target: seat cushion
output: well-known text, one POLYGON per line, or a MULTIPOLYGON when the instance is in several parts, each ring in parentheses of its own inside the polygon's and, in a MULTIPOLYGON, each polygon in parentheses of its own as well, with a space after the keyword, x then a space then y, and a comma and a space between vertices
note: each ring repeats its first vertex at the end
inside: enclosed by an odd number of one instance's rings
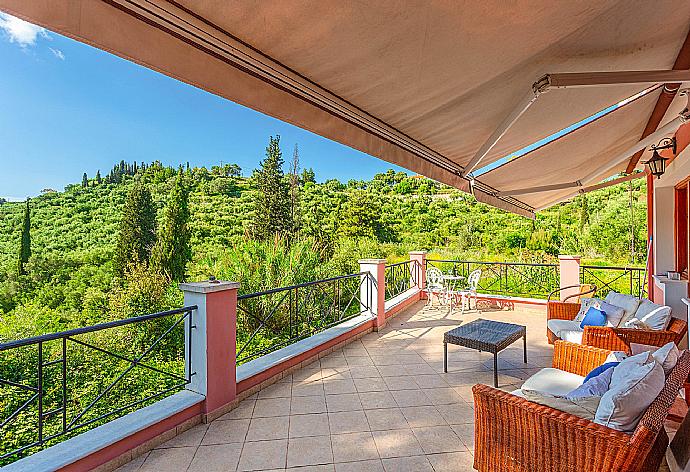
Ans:
POLYGON ((564 396, 581 385, 584 381, 584 377, 555 368, 544 368, 526 380, 522 386, 522 390, 531 390, 558 396, 564 396))
POLYGON ((582 342, 583 330, 580 326, 580 323, 576 321, 553 319, 547 321, 547 327, 553 334, 562 339, 571 342, 579 344, 582 342))
POLYGON ((663 368, 654 358, 651 352, 645 352, 625 359, 614 368, 609 389, 603 396, 596 413, 595 422, 613 429, 629 433, 633 432, 644 413, 664 387, 665 377, 663 368))
POLYGON ((578 398, 568 398, 552 395, 542 392, 535 391, 523 388, 522 395, 526 399, 538 404, 546 406, 589 420, 594 420, 597 409, 601 399, 601 396, 594 396, 578 398))

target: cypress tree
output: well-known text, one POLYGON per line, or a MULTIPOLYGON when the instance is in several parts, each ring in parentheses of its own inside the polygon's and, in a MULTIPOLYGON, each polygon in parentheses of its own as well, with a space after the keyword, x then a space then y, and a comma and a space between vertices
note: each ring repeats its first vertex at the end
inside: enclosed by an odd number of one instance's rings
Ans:
POLYGON ((100 170, 97 170, 97 172, 95 178, 97 184, 100 185, 102 181, 100 173, 100 170))
POLYGON ((82 182, 82 186, 83 188, 87 188, 88 186, 88 180, 87 173, 83 173, 82 182))
POLYGON ((156 210, 149 190, 140 182, 136 182, 128 195, 123 209, 115 255, 115 268, 118 274, 122 275, 127 265, 131 262, 135 262, 148 264, 152 249, 156 239, 156 210))
POLYGON ((188 204, 189 196, 189 191, 185 184, 182 166, 181 166, 164 210, 164 222, 159 232, 157 241, 151 256, 152 265, 163 272, 170 280, 181 281, 184 276, 187 264, 191 259, 190 233, 188 227, 190 213, 188 204))
POLYGON ((23 224, 18 261, 18 274, 23 275, 26 273, 25 266, 31 256, 30 219, 30 214, 29 199, 27 199, 26 204, 23 224))
POLYGON ((278 234, 288 236, 294 227, 290 212, 289 185, 284 177, 282 153, 280 149, 280 136, 274 138, 271 136, 266 151, 266 158, 260 163, 261 168, 255 172, 254 179, 257 191, 253 229, 254 236, 258 239, 266 239, 278 234))

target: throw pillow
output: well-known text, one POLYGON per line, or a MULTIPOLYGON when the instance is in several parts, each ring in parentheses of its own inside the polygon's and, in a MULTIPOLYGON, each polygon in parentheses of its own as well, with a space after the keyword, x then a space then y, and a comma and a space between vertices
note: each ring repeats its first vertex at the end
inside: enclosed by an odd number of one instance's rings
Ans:
POLYGON ((654 358, 649 351, 626 359, 613 369, 609 390, 603 395, 595 416, 595 422, 613 429, 629 433, 634 431, 643 414, 663 389, 665 378, 663 368, 654 358))
POLYGON ((566 398, 570 399, 591 396, 603 396, 609 389, 611 380, 613 373, 613 369, 607 369, 600 374, 588 380, 578 387, 566 394, 566 398))
POLYGON ((589 308, 593 306, 598 307, 603 300, 596 298, 585 298, 581 300, 580 309, 577 314, 573 320, 579 323, 583 320, 589 308))
POLYGON ((580 325, 583 330, 586 326, 606 326, 606 313, 594 307, 590 307, 580 325))
POLYGON ((671 307, 656 304, 644 298, 632 318, 637 319, 649 325, 652 330, 665 330, 667 327, 671 319, 671 307))
POLYGON ((609 369, 613 368, 619 364, 621 362, 607 362, 598 367, 597 367, 591 371, 590 372, 585 378, 583 382, 584 383, 591 379, 592 378, 597 376, 609 369))
POLYGON ((524 398, 538 404, 550 407, 589 420, 594 420, 601 397, 593 396, 571 399, 542 392, 526 389, 522 389, 524 398))
POLYGON ((632 318, 627 321, 621 325, 621 327, 631 329, 650 330, 652 329, 649 325, 642 321, 636 318, 632 318))
POLYGON ((621 307, 613 305, 604 301, 603 300, 597 308, 606 313, 607 323, 606 321, 606 326, 611 327, 618 327, 622 319, 625 315, 625 310, 621 307))
POLYGON ((674 342, 670 342, 653 352, 652 355, 654 358, 662 367, 666 376, 668 376, 673 369, 675 367, 680 356, 680 352, 674 342))
POLYGON ((607 295, 604 301, 609 304, 623 308, 625 313, 620 323, 623 323, 633 316, 639 307, 640 301, 638 298, 631 295, 627 295, 611 291, 607 295))

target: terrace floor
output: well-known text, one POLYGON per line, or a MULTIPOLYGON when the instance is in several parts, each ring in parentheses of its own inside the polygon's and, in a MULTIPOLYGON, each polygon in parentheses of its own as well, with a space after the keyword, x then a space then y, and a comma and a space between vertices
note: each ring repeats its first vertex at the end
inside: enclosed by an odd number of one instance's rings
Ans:
POLYGON ((477 383, 493 384, 493 355, 449 345, 449 374, 443 374, 443 333, 460 323, 481 317, 527 325, 529 364, 522 363, 522 341, 499 353, 499 388, 509 391, 519 388, 523 380, 541 368, 551 366, 552 349, 545 340, 545 307, 517 308, 513 311, 490 311, 447 314, 444 309, 428 308, 419 303, 388 321, 386 329, 366 336, 292 374, 245 400, 236 409, 208 424, 199 425, 118 469, 122 471, 293 471, 378 472, 471 471, 473 459, 473 409, 471 387, 477 383))

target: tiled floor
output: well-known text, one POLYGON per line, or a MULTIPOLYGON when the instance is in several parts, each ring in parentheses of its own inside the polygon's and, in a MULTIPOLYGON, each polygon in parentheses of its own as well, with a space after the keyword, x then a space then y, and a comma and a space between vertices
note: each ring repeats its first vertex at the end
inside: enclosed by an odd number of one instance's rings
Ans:
POLYGON ((375 472, 377 471, 472 471, 473 431, 472 384, 492 382, 492 355, 449 345, 449 374, 443 374, 443 333, 459 324, 480 317, 527 325, 529 364, 522 362, 522 342, 517 342, 499 355, 499 387, 510 391, 519 387, 522 381, 541 367, 551 365, 552 349, 546 342, 544 308, 448 315, 444 310, 427 308, 421 303, 391 319, 385 330, 367 335, 243 401, 238 408, 207 425, 199 425, 118 470, 123 471, 297 471, 375 472))

